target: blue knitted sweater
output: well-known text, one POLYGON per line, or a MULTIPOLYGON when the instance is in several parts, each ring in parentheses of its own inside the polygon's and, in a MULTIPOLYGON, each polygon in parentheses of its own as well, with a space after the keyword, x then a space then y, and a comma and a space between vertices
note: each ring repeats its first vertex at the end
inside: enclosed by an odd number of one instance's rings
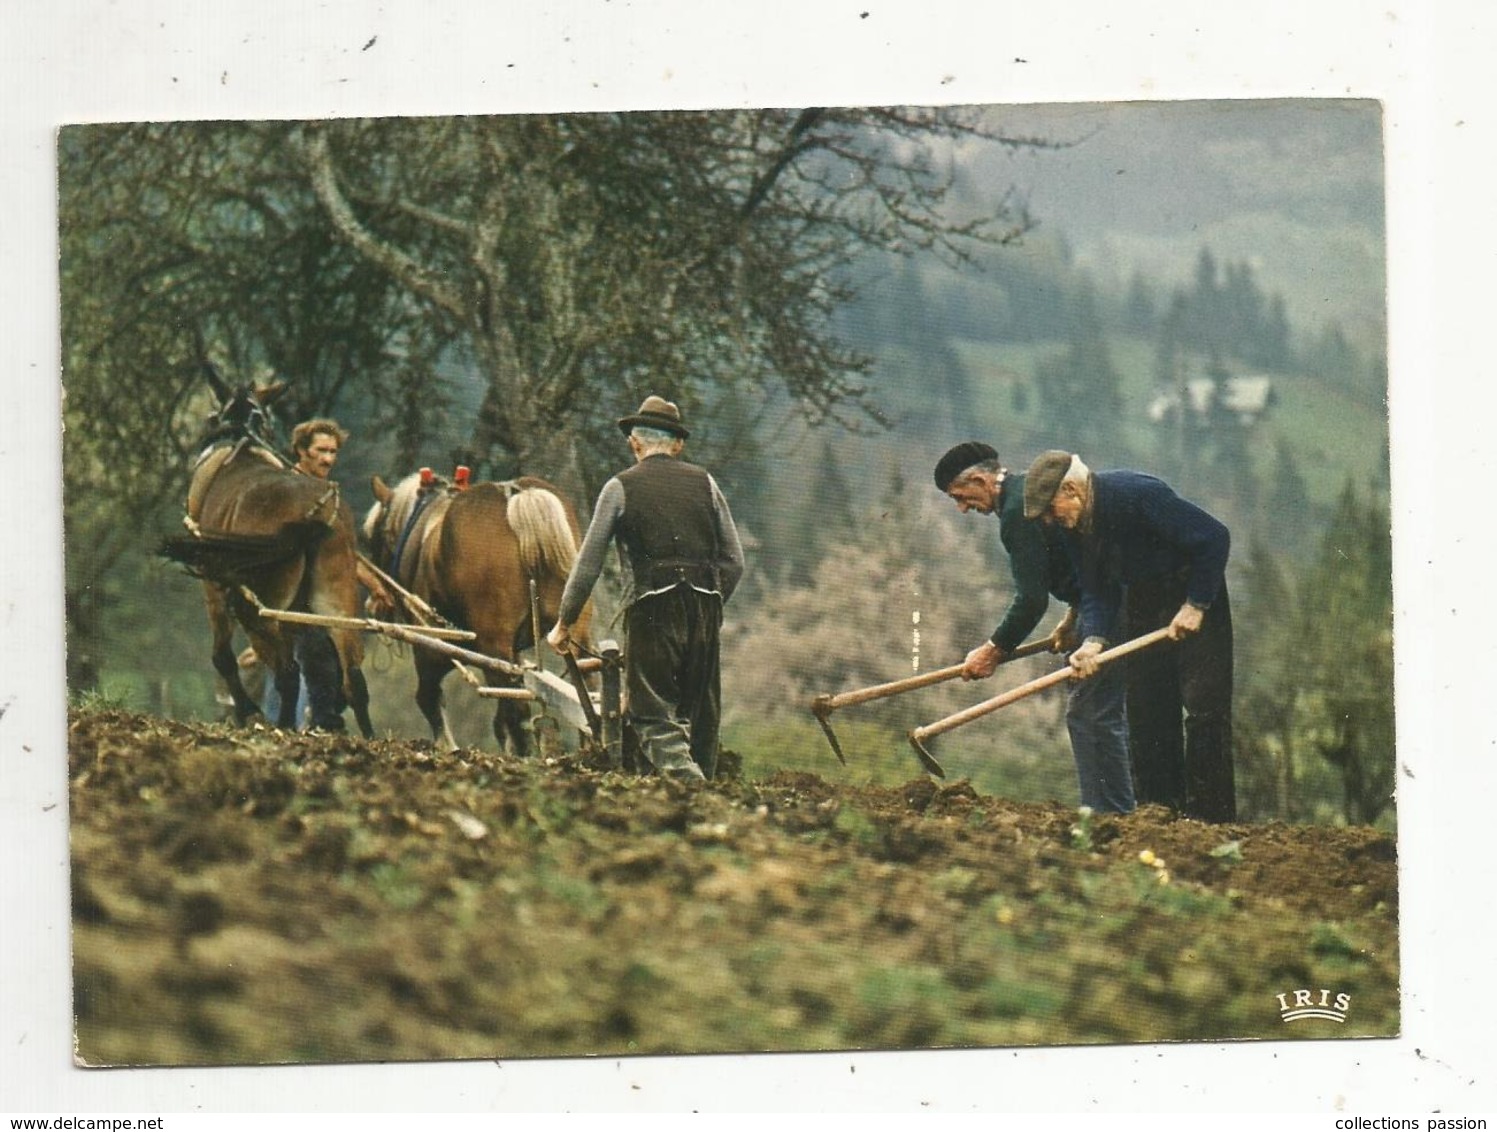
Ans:
POLYGON ((1230 534, 1226 526, 1204 510, 1182 498, 1162 480, 1143 473, 1123 470, 1092 473, 1093 499, 1089 530, 1066 531, 1066 542, 1082 591, 1080 628, 1083 638, 1100 637, 1115 643, 1119 639, 1121 603, 1129 585, 1178 577, 1184 582, 1186 600, 1203 608, 1211 606, 1221 590, 1230 549, 1230 534))

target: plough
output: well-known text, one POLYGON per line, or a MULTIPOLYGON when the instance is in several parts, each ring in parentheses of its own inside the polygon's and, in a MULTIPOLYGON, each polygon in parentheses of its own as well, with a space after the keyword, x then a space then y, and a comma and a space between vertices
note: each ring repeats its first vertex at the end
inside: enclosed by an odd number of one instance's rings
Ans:
POLYGON ((245 585, 238 590, 263 619, 286 623, 371 632, 449 657, 468 685, 482 698, 533 701, 587 735, 613 768, 623 765, 621 651, 613 640, 601 641, 597 657, 580 657, 570 652, 563 657, 571 680, 561 678, 532 661, 514 662, 478 652, 453 642, 474 640, 477 634, 453 626, 426 624, 436 613, 381 573, 381 577, 402 599, 412 599, 406 611, 423 622, 416 625, 398 624, 371 617, 361 618, 299 612, 268 607, 245 585), (495 671, 521 682, 516 686, 488 686, 473 669, 495 671), (601 693, 590 692, 585 681, 588 673, 600 673, 601 693))

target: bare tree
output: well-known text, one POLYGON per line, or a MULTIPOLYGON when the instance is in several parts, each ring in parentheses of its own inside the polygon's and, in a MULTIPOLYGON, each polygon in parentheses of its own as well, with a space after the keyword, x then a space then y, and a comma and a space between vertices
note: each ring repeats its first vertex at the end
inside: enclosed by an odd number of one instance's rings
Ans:
POLYGON ((1006 203, 975 211, 954 201, 954 148, 969 144, 1044 145, 1038 140, 1002 137, 979 108, 695 112, 251 123, 218 122, 84 126, 64 130, 59 147, 65 400, 65 481, 72 655, 83 656, 97 628, 100 581, 174 515, 204 416, 201 362, 212 358, 232 380, 275 375, 293 382, 287 412, 299 416, 333 410, 409 464, 421 446, 463 427, 453 454, 487 475, 553 471, 559 453, 574 453, 589 478, 616 459, 611 419, 648 391, 669 391, 699 423, 741 394, 779 397, 811 419, 857 427, 879 422, 879 407, 863 383, 870 361, 845 345, 833 325, 859 257, 927 251, 957 264, 1026 230, 1028 217, 1006 203), (477 379, 476 413, 448 413, 462 374, 477 379))
POLYGON ((690 404, 710 390, 781 388, 813 421, 833 417, 849 425, 879 417, 860 380, 869 361, 843 346, 830 322, 850 293, 845 271, 862 254, 924 250, 964 263, 978 246, 1012 240, 1029 226, 1026 216, 1005 206, 989 214, 958 217, 946 206, 953 173, 938 160, 942 146, 968 139, 999 140, 976 111, 814 109, 325 123, 303 127, 297 139, 314 190, 340 238, 407 288, 472 356, 487 385, 471 444, 476 460, 522 468, 561 431, 594 435, 602 414, 651 389, 666 389, 690 404))

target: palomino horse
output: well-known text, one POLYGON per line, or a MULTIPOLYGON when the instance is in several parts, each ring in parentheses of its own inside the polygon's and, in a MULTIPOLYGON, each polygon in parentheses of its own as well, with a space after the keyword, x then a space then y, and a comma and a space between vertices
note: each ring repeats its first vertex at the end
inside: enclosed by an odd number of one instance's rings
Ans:
MULTIPOLYGON (((424 487, 419 473, 408 476, 391 489, 378 475, 370 481, 376 501, 365 517, 363 533, 376 563, 453 625, 476 633, 473 651, 511 663, 538 638, 531 611, 530 582, 534 580, 543 623, 540 635, 554 618, 581 538, 575 512, 550 483, 529 476, 507 483, 481 482, 460 490, 438 476, 424 487)), ((453 664, 438 653, 417 647, 414 657, 418 680, 416 700, 436 739, 455 747, 443 707, 441 684, 453 664)), ((499 699, 492 724, 497 742, 517 756, 527 754, 524 706, 511 699, 499 699)), ((492 669, 484 674, 492 684, 515 684, 514 678, 492 669)), ((573 634, 584 639, 590 608, 573 634)))
MULTIPOLYGON (((265 607, 353 618, 360 615, 356 575, 357 543, 353 514, 334 483, 294 472, 264 438, 272 403, 284 390, 284 384, 231 389, 210 369, 209 380, 222 405, 210 422, 209 445, 197 460, 189 487, 186 522, 190 533, 165 539, 161 552, 202 579, 213 640, 212 661, 232 695, 236 720, 241 723, 262 711, 242 683, 232 641, 235 619, 244 628, 258 657, 267 667, 280 695, 279 727, 294 728, 300 673, 293 646, 300 627, 261 617, 245 589, 265 607)), ((339 689, 367 738, 373 735, 362 668, 363 642, 359 629, 329 629, 341 672, 309 671, 306 675, 319 727, 341 724, 339 689)))

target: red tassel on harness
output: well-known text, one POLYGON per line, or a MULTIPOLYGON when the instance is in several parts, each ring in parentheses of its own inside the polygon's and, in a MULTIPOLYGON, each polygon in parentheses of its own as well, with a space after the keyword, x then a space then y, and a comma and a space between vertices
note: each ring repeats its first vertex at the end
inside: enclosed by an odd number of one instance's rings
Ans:
POLYGON ((469 485, 471 472, 469 467, 464 465, 460 465, 456 467, 454 476, 455 484, 458 490, 465 490, 469 485))

